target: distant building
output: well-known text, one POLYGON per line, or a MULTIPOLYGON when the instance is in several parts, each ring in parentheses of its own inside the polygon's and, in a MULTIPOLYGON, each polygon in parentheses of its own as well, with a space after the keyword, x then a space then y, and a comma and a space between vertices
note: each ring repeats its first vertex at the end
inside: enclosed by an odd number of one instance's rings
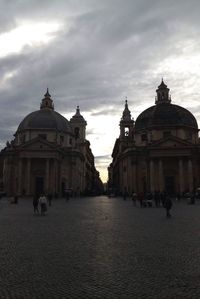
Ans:
POLYGON ((20 194, 31 195, 42 192, 63 195, 67 189, 72 189, 74 195, 96 193, 96 188, 102 184, 94 164, 94 157, 90 148, 90 144, 86 137, 86 121, 80 113, 79 107, 77 107, 75 115, 69 121, 60 114, 54 110, 54 105, 48 90, 41 102, 40 109, 29 114, 20 123, 12 141, 7 143, 6 147, 1 152, 1 162, 3 162, 3 169, 2 173, 4 189, 7 195, 20 194))
POLYGON ((131 118, 131 113, 129 110, 127 100, 125 103, 125 108, 120 123, 120 135, 115 143, 112 155, 113 160, 108 169, 109 181, 109 187, 119 193, 126 191, 130 194, 134 191, 136 192, 157 191, 166 191, 172 194, 193 191, 200 186, 200 142, 198 136, 198 127, 196 119, 189 111, 182 107, 171 103, 171 99, 167 85, 162 81, 157 90, 157 94, 155 104, 141 113, 135 121, 131 118))

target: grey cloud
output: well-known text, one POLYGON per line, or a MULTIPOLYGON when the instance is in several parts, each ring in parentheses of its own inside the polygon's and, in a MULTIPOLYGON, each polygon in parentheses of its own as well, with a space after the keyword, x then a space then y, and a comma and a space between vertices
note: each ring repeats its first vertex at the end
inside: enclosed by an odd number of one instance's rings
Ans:
POLYGON ((105 167, 107 168, 110 163, 111 159, 111 155, 105 155, 103 156, 95 156, 95 164, 97 165, 98 169, 105 169, 105 167))
MULTIPOLYGON (((174 93, 177 85, 181 86, 183 78, 177 79, 175 75, 164 69, 161 74, 157 73, 157 67, 167 57, 171 57, 182 53, 182 48, 178 47, 178 43, 186 38, 195 38, 199 32, 199 21, 198 14, 200 3, 194 0, 190 1, 129 1, 116 0, 104 1, 38 1, 19 1, 9 2, 4 0, 1 4, 1 11, 7 11, 7 17, 1 18, 4 13, 0 13, 0 19, 1 31, 14 28, 19 20, 46 21, 63 21, 63 26, 50 43, 37 48, 25 47, 21 53, 0 59, 0 79, 4 77, 5 73, 17 72, 2 88, 0 85, 0 95, 2 127, 7 128, 17 125, 27 113, 39 109, 39 105, 47 86, 48 86, 58 112, 63 113, 74 110, 78 103, 84 111, 97 111, 91 113, 92 116, 105 115, 111 113, 121 115, 124 105, 123 99, 126 95, 134 117, 140 113, 138 106, 144 103, 150 105, 154 104, 155 91, 163 75, 167 77, 168 81, 173 83, 172 89, 174 93), (114 110, 104 109, 105 105, 114 105, 114 110)), ((89 135, 95 132, 89 131, 89 135)))
POLYGON ((124 108, 123 107, 120 102, 115 104, 117 106, 113 107, 108 107, 107 109, 103 109, 96 112, 92 112, 91 115, 92 116, 105 116, 114 115, 119 113, 119 109, 120 111, 124 108))
POLYGON ((95 134, 95 130, 90 128, 88 129, 87 130, 87 136, 95 134))
POLYGON ((97 160, 101 160, 108 161, 106 160, 110 159, 110 155, 102 155, 100 156, 95 156, 95 159, 97 160))

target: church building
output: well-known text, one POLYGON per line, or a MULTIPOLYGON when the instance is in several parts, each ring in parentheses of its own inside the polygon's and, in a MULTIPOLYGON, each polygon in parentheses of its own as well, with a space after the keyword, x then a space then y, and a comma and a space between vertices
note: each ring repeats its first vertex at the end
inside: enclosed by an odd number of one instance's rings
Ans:
POLYGON ((144 111, 137 117, 136 122, 132 119, 127 100, 125 106, 120 123, 120 134, 115 143, 112 154, 112 162, 108 168, 109 178, 109 187, 113 189, 116 193, 121 194, 126 191, 130 194, 133 192, 146 192, 165 191, 171 194, 183 193, 196 190, 200 185, 200 140, 198 136, 198 124, 193 114, 183 107, 171 103, 171 99, 168 86, 162 81, 155 93, 157 93, 155 104, 144 111))
POLYGON ((7 195, 21 194, 28 195, 32 195, 36 193, 51 193, 59 196, 64 194, 67 189, 71 189, 74 194, 87 194, 94 193, 100 188, 102 184, 94 164, 94 157, 91 150, 89 141, 86 138, 86 121, 80 113, 79 107, 77 107, 75 115, 69 121, 59 113, 54 110, 54 104, 48 89, 40 105, 40 109, 29 114, 20 123, 12 141, 7 143, 6 147, 2 150, 0 156, 3 167, 2 172, 3 187, 7 195))

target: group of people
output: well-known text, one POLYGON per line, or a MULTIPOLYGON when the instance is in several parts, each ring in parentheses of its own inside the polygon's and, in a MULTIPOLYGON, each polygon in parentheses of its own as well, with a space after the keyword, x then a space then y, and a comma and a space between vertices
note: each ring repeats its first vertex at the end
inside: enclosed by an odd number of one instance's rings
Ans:
MULTIPOLYGON (((151 192, 144 193, 142 192, 137 193, 133 192, 131 198, 133 202, 133 203, 135 206, 138 200, 139 202, 141 207, 152 207, 154 202, 156 207, 164 207, 166 210, 166 214, 167 218, 170 218, 171 216, 170 211, 172 207, 172 201, 169 195, 165 192, 159 192, 157 191, 153 193, 151 192)), ((126 198, 125 196, 124 199, 126 198)))
POLYGON ((45 216, 47 211, 47 204, 48 202, 49 206, 51 206, 52 198, 52 194, 48 194, 46 198, 45 194, 41 194, 40 197, 37 193, 33 198, 33 202, 34 214, 39 214, 39 213, 43 216, 45 216), (39 205, 40 207, 40 212, 39 209, 39 205))
POLYGON ((141 207, 145 207, 147 206, 152 207, 154 202, 156 207, 164 206, 163 205, 166 199, 167 195, 167 193, 165 192, 161 192, 155 191, 154 193, 150 192, 143 193, 145 192, 139 192, 137 195, 134 191, 132 194, 132 197, 133 203, 137 204, 136 203, 137 199, 139 202, 141 207))

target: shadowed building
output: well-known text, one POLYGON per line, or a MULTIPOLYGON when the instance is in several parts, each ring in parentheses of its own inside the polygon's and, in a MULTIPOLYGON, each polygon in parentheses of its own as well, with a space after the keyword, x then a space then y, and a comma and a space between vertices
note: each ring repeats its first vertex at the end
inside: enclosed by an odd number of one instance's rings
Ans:
POLYGON ((43 192, 61 195, 69 188, 76 194, 84 193, 86 191, 91 191, 95 189, 96 180, 100 182, 99 175, 95 168, 93 155, 90 148, 90 143, 86 139, 86 122, 80 112, 79 107, 77 107, 76 113, 69 121, 60 114, 54 110, 54 105, 47 88, 47 91, 40 105, 40 110, 35 111, 26 116, 19 125, 17 130, 11 143, 7 142, 7 146, 1 151, 1 158, 3 161, 3 182, 5 191, 9 196, 16 193, 30 195, 43 192))
POLYGON ((134 123, 126 101, 122 117, 120 123, 120 135, 115 143, 112 155, 113 160, 108 169, 109 175, 109 187, 121 193, 125 191, 131 192, 162 191, 166 191, 172 194, 188 191, 193 191, 200 186, 200 144, 198 136, 198 127, 196 119, 189 111, 182 107, 171 103, 171 98, 166 84, 162 81, 157 90, 157 94, 155 104, 141 113, 134 123))

